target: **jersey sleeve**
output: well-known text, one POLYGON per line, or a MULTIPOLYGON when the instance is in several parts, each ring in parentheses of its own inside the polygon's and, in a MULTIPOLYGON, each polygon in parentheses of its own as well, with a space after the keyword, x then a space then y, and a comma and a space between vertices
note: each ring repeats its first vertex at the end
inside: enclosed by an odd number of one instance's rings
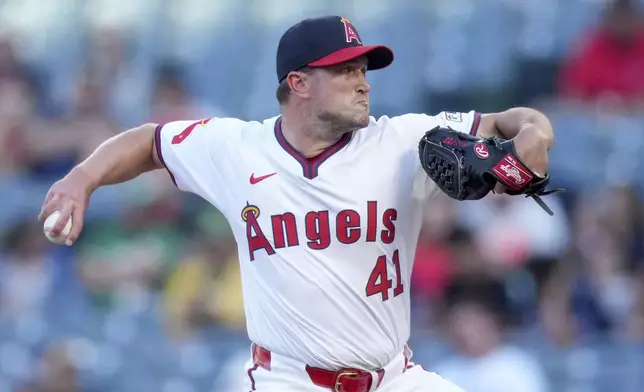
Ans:
POLYGON ((421 113, 415 113, 407 114, 391 118, 392 123, 397 132, 399 137, 407 141, 411 144, 412 148, 416 149, 420 140, 427 131, 437 126, 446 127, 476 136, 481 120, 481 113, 475 111, 463 112, 457 112, 443 111, 435 115, 429 115, 421 113))
POLYGON ((180 190, 198 195, 210 202, 217 208, 221 210, 223 194, 226 190, 226 179, 231 168, 230 158, 235 154, 231 152, 244 124, 242 120, 223 118, 212 118, 203 120, 187 121, 176 121, 160 124, 156 127, 154 141, 157 154, 175 184, 180 190))

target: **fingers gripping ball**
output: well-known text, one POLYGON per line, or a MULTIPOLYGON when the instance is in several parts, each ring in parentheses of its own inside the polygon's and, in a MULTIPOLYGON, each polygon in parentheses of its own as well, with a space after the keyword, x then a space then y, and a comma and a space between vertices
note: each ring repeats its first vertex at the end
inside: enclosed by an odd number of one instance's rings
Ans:
POLYGON ((49 215, 46 219, 44 223, 44 228, 43 228, 45 236, 53 243, 61 245, 71 245, 71 241, 66 239, 71 234, 72 225, 72 218, 70 217, 66 223, 62 231, 59 236, 53 236, 51 232, 60 217, 60 211, 56 211, 49 215))

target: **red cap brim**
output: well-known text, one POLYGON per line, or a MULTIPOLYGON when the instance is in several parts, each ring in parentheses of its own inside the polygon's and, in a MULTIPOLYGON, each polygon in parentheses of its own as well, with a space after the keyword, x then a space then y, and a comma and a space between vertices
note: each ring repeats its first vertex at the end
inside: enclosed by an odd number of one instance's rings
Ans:
POLYGON ((320 67, 336 65, 348 61, 352 60, 361 56, 366 56, 368 60, 368 70, 375 70, 384 68, 388 66, 393 62, 394 56, 392 50, 386 46, 379 45, 375 46, 356 46, 348 47, 338 50, 315 61, 307 64, 312 67, 320 67))

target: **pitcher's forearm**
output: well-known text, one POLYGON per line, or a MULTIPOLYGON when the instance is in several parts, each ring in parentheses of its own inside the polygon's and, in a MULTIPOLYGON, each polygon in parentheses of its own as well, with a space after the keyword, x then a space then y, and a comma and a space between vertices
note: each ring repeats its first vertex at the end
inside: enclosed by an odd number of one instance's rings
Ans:
POLYGON ((548 118, 542 113, 534 109, 528 108, 521 107, 517 108, 513 108, 501 113, 497 116, 495 124, 497 129, 508 139, 512 139, 520 133, 524 131, 535 134, 535 138, 541 138, 547 149, 551 148, 554 142, 554 138, 553 127, 548 118))
POLYGON ((133 179, 141 174, 162 167, 154 157, 154 135, 156 124, 145 124, 138 127, 128 130, 105 141, 85 160, 72 170, 71 175, 77 174, 87 177, 90 192, 101 186, 121 183, 133 179))

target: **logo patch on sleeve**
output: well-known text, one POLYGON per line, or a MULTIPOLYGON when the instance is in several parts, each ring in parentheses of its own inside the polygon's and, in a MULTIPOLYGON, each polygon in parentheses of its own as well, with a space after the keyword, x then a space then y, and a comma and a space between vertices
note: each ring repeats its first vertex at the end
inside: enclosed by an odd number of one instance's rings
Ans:
POLYGON ((447 121, 456 122, 461 122, 463 121, 462 114, 463 113, 457 112, 445 112, 445 117, 447 121))

